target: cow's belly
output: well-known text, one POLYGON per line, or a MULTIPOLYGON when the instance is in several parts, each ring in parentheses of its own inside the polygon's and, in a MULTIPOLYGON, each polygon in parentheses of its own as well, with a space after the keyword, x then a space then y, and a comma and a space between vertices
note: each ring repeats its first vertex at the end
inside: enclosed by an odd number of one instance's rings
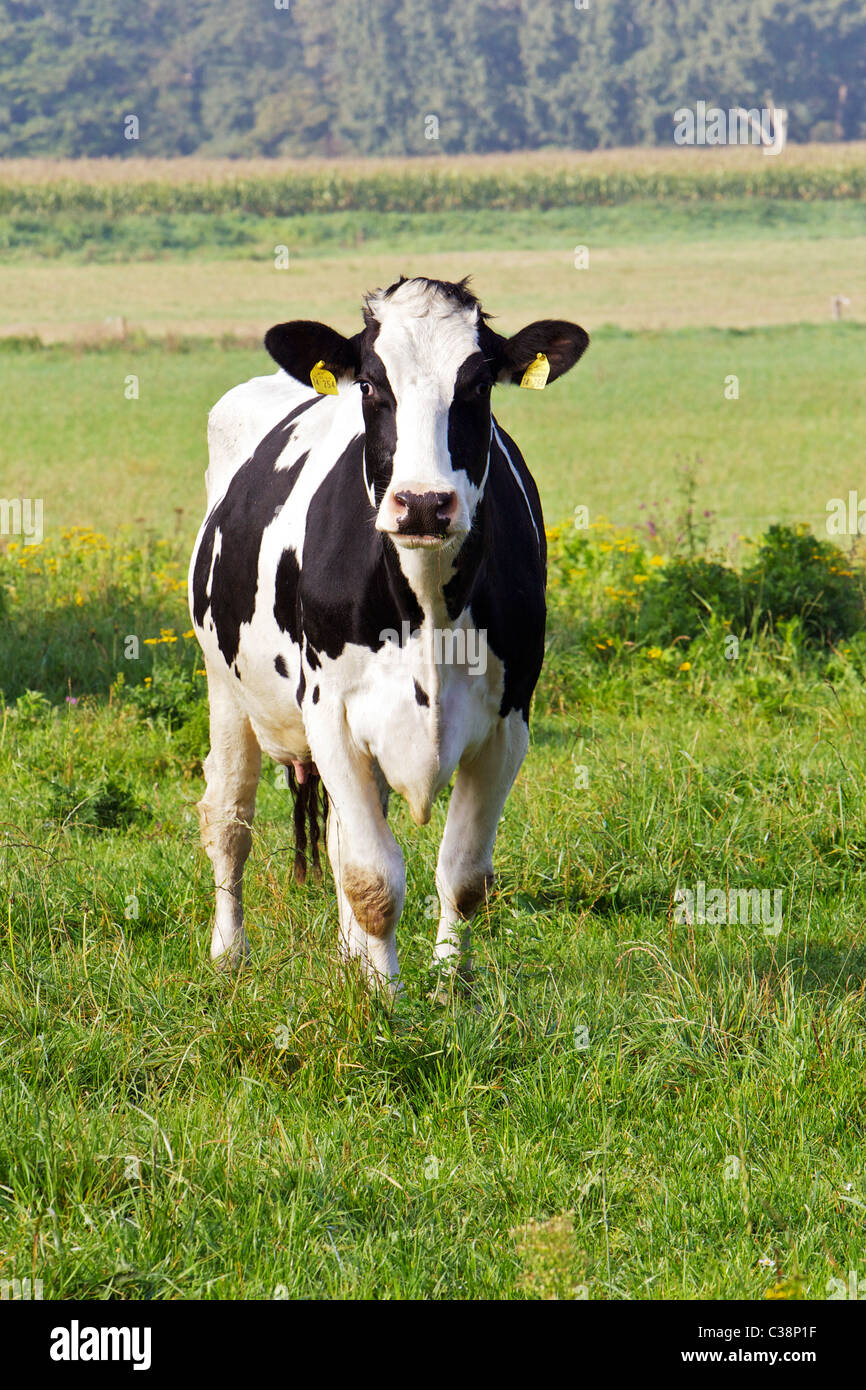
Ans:
POLYGON ((218 679, 227 684, 248 718, 262 750, 277 761, 285 764, 310 761, 310 753, 302 710, 297 697, 301 682, 301 659, 298 647, 272 630, 272 623, 255 622, 242 636, 237 654, 230 666, 226 661, 214 629, 208 620, 197 633, 210 671, 218 679))

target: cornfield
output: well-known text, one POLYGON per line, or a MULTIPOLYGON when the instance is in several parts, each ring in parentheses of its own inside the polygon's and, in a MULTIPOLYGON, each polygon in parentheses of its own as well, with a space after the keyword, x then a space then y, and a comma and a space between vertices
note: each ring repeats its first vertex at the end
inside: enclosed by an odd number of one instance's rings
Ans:
POLYGON ((261 162, 234 166, 228 161, 84 161, 80 170, 74 161, 13 163, 0 170, 0 214, 102 213, 109 216, 149 213, 242 213, 264 217, 327 212, 425 212, 542 209, 574 205, 608 206, 644 199, 688 201, 748 197, 810 201, 866 198, 866 160, 863 146, 831 146, 822 158, 812 150, 788 148, 780 157, 766 158, 756 149, 647 152, 636 151, 584 156, 493 159, 370 161, 311 165, 261 162))

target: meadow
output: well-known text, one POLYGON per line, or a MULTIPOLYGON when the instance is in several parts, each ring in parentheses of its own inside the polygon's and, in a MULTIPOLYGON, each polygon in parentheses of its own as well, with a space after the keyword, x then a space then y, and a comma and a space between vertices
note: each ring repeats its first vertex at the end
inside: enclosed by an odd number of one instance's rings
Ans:
MULTIPOLYGON (((0 201, 11 256, 0 270, 2 495, 44 498, 43 543, 0 536, 0 1212, 0 1278, 42 1278, 46 1298, 823 1298, 866 1259, 864 968, 866 617, 860 540, 826 537, 826 501, 860 486, 864 425, 863 204, 858 198, 669 200, 642 190, 624 204, 531 210, 364 213, 308 213, 280 222, 236 209, 221 226, 201 213, 107 215, 60 210, 53 247, 50 221, 0 201), (495 408, 538 477, 551 538, 550 629, 529 754, 499 829, 497 893, 477 924, 473 991, 431 1001, 432 876, 446 805, 419 831, 398 801, 392 823, 406 854, 409 889, 400 935, 407 993, 391 1008, 338 968, 333 885, 295 886, 286 792, 273 767, 263 773, 246 896, 255 960, 242 977, 219 978, 206 961, 213 884, 195 818, 208 731, 204 685, 184 606, 184 566, 203 505, 205 412, 225 388, 271 367, 257 340, 271 321, 313 315, 350 328, 363 289, 399 273, 472 273, 501 330, 544 315, 577 317, 594 335, 585 363, 547 393, 502 392, 495 408), (678 888, 780 892, 779 921, 702 922, 678 909, 678 888), (274 272, 271 239, 288 225, 291 268, 274 272), (828 315, 833 293, 852 299, 841 323, 828 315), (575 243, 590 244, 590 270, 574 268, 575 243), (124 337, 102 323, 124 314, 124 337)), ((129 186, 130 171, 11 168, 6 183, 129 186)), ((635 176, 633 155, 610 155, 603 174, 635 176)), ((159 171, 163 184, 203 181, 208 171, 159 171)), ((805 151, 803 166, 833 166, 832 153, 805 151)))

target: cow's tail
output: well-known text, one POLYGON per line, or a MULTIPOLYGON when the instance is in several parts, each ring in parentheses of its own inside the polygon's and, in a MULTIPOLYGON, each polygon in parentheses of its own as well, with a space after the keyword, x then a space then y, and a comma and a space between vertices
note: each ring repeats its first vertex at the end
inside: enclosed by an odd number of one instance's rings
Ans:
POLYGON ((321 830, 327 819, 328 797, 324 784, 317 773, 307 772, 303 782, 299 782, 293 767, 287 766, 286 771, 287 784, 292 794, 294 805, 293 817, 295 840, 294 877, 297 884, 306 883, 308 864, 307 850, 309 834, 309 866, 315 881, 320 883, 322 876, 319 848, 321 830))

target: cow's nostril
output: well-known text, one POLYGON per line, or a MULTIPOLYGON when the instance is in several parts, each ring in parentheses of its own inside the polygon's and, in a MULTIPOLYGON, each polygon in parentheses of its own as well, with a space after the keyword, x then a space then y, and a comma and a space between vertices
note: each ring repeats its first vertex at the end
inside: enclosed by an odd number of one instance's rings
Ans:
POLYGON ((457 494, 453 491, 437 493, 437 514, 440 518, 450 520, 456 510, 457 500, 457 494))

